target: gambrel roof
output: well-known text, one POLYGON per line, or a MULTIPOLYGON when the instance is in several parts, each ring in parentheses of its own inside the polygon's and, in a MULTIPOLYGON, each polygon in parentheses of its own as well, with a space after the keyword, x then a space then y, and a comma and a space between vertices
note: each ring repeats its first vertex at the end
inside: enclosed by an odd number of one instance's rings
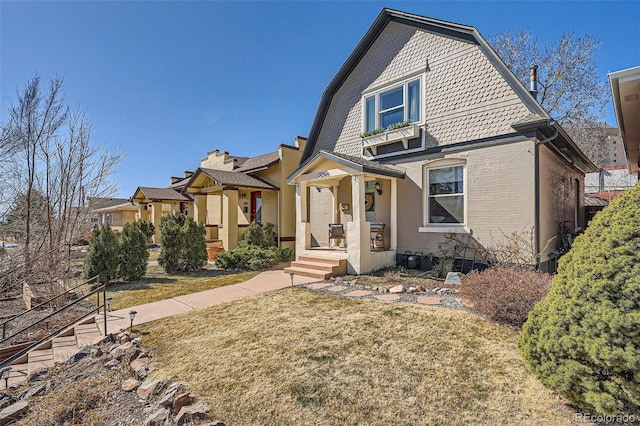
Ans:
POLYGON ((537 131, 547 136, 558 130, 558 141, 551 142, 548 146, 560 153, 560 148, 568 149, 570 160, 587 172, 594 166, 569 137, 526 89, 474 27, 424 17, 390 9, 383 10, 323 93, 302 158, 301 163, 320 150, 333 151, 352 156, 360 156, 361 147, 358 143, 361 130, 360 96, 367 91, 382 87, 410 72, 426 72, 427 99, 425 103, 427 121, 426 134, 426 149, 440 146, 515 134, 525 127, 530 131, 537 131), (563 147, 554 147, 559 142, 563 147))

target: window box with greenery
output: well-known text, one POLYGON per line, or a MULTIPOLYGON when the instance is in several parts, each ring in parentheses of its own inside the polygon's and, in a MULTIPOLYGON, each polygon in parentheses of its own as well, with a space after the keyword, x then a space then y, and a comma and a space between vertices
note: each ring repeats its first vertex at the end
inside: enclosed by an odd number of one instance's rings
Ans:
POLYGON ((389 85, 375 91, 364 94, 362 99, 363 111, 363 132, 361 136, 363 140, 363 148, 371 148, 375 156, 377 146, 403 141, 404 149, 408 149, 408 140, 418 137, 419 133, 418 126, 422 119, 422 88, 423 84, 421 76, 414 77, 389 85))

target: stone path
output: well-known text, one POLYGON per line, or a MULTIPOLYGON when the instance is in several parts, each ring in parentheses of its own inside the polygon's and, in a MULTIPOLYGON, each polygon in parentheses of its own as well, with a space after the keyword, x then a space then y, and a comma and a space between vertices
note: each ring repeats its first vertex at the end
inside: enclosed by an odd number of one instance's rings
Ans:
POLYGON ((378 291, 374 286, 373 288, 361 285, 352 285, 348 282, 334 281, 325 281, 299 285, 301 287, 318 292, 337 295, 351 299, 362 300, 372 300, 390 303, 411 303, 424 306, 433 306, 464 310, 466 308, 457 296, 455 291, 448 289, 443 289, 443 294, 435 293, 431 290, 396 293, 390 293, 387 291, 378 291))

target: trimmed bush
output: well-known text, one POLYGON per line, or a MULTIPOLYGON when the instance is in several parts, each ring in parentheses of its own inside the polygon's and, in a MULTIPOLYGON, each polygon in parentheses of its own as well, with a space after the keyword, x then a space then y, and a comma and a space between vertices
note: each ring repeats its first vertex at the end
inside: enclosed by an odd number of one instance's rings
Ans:
POLYGON ((623 412, 640 414, 640 185, 622 194, 594 218, 583 235, 576 238, 570 251, 561 258, 558 273, 553 280, 553 286, 547 297, 535 307, 523 328, 520 343, 525 362, 544 384, 570 400, 580 408, 603 415, 613 415, 623 412))
POLYGON ((194 270, 201 268, 207 262, 207 256, 204 225, 200 224, 196 224, 192 218, 186 217, 179 213, 162 217, 160 226, 161 230, 161 251, 158 261, 159 265, 163 267, 166 273, 170 273, 194 270))
POLYGON ((459 296, 472 304, 474 310, 497 322, 515 327, 520 328, 527 319, 529 313, 539 301, 546 296, 551 286, 551 275, 528 270, 502 267, 494 267, 481 272, 472 271, 462 278, 459 296))
POLYGON ((275 240, 273 236, 273 224, 267 223, 261 226, 255 222, 252 222, 245 233, 240 245, 235 249, 218 253, 215 263, 217 267, 225 269, 238 269, 263 270, 272 267, 281 262, 290 260, 293 255, 293 251, 288 248, 279 248, 275 246, 275 240))
POLYGON ((89 245, 84 262, 84 266, 83 271, 86 279, 99 275, 99 279, 101 283, 106 283, 118 277, 119 257, 119 247, 117 237, 108 224, 100 228, 96 229, 90 236, 89 245))
POLYGON ((119 242, 119 277, 125 281, 133 281, 142 278, 146 272, 147 262, 149 257, 149 253, 147 249, 147 238, 140 226, 140 222, 125 224, 119 242))

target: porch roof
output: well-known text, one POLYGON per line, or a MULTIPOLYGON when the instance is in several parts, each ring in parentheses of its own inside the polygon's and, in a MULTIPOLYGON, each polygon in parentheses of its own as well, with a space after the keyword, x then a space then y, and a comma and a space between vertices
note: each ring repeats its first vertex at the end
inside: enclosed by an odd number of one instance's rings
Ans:
POLYGON ((199 168, 194 175, 188 186, 190 186, 196 176, 202 173, 209 177, 220 185, 266 189, 274 190, 278 190, 279 188, 250 175, 241 172, 233 171, 227 171, 204 168, 199 168))
POLYGON ((278 151, 274 151, 276 152, 272 152, 247 159, 241 166, 233 170, 235 172, 253 172, 266 169, 279 162, 280 160, 278 151))
POLYGON ((386 176, 402 179, 405 177, 405 169, 395 166, 384 165, 377 162, 358 157, 351 156, 339 153, 320 150, 308 159, 294 172, 287 178, 287 183, 291 183, 299 176, 313 163, 319 159, 326 159, 337 163, 359 172, 371 173, 386 176))
POLYGON ((137 200, 144 199, 148 199, 154 201, 190 201, 190 198, 171 188, 138 187, 132 198, 137 200))

